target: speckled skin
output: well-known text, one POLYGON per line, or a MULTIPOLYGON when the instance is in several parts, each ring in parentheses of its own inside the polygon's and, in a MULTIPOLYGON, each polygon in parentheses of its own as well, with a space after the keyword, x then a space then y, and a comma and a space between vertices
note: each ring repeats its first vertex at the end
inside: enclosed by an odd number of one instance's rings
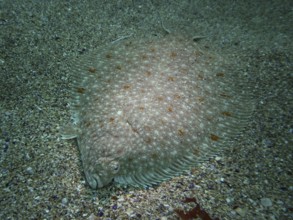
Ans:
POLYGON ((75 60, 73 66, 75 81, 73 110, 76 121, 76 134, 87 181, 92 188, 100 188, 110 183, 113 179, 117 182, 137 186, 146 186, 154 184, 178 174, 219 151, 228 145, 229 139, 243 127, 252 109, 252 105, 244 88, 244 81, 235 73, 227 68, 229 66, 222 57, 202 49, 190 38, 177 37, 157 38, 142 41, 134 39, 125 40, 110 45, 75 60))

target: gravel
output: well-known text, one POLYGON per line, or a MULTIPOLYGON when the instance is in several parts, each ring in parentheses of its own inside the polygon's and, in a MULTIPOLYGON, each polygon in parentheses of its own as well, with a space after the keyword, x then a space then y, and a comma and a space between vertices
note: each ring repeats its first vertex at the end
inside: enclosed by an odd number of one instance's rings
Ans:
POLYGON ((211 217, 222 219, 293 219, 292 160, 292 87, 292 1, 235 1, 231 0, 219 1, 138 1, 41 1, 1 0, 0 5, 0 150, 0 219, 178 219, 175 209, 187 212, 197 206, 194 202, 186 203, 186 198, 194 198, 211 217), (201 45, 221 53, 229 54, 239 61, 237 66, 230 66, 235 70, 254 78, 260 88, 256 94, 257 104, 252 118, 245 131, 239 134, 223 154, 204 162, 185 174, 174 178, 159 185, 145 189, 126 188, 117 184, 97 190, 92 190, 86 183, 80 160, 80 155, 75 141, 61 141, 60 130, 70 119, 69 104, 72 79, 68 70, 68 65, 73 58, 84 55, 99 47, 129 35, 140 38, 156 35, 163 37, 168 34, 168 30, 173 34, 186 32, 195 36, 205 36, 196 39, 201 45))

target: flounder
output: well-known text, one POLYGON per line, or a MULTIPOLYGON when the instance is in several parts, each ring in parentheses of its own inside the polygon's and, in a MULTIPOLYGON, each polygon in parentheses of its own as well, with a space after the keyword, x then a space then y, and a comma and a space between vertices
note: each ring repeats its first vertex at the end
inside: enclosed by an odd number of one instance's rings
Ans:
POLYGON ((229 142, 243 129, 253 109, 253 103, 247 88, 247 82, 244 75, 233 70, 233 66, 220 55, 200 46, 190 38, 177 36, 160 38, 156 37, 149 39, 132 39, 122 40, 108 45, 75 59, 71 64, 70 71, 74 78, 72 110, 74 121, 71 130, 64 133, 64 138, 77 138, 84 171, 87 181, 92 189, 103 187, 114 181, 123 184, 145 187, 156 184, 177 175, 216 154, 225 148, 230 146, 229 142))

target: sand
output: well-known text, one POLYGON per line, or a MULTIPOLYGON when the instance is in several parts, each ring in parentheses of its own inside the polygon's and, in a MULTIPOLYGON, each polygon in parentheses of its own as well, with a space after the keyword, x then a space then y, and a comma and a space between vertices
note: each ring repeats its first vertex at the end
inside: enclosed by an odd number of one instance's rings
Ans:
POLYGON ((232 0, 214 1, 145 1, 139 0, 101 1, 41 1, 1 0, 0 5, 0 194, 0 219, 179 219, 178 210, 188 211, 196 207, 193 199, 190 203, 182 202, 189 198, 195 198, 200 205, 212 218, 227 219, 293 219, 292 134, 293 81, 292 72, 293 3, 289 0, 269 1, 245 1, 238 3, 232 0), (256 107, 246 131, 240 134, 223 154, 210 159, 184 175, 172 179, 157 186, 144 189, 126 188, 118 185, 114 185, 93 191, 86 183, 81 164, 78 148, 74 140, 66 141, 60 139, 60 130, 70 119, 69 105, 71 84, 72 80, 69 69, 70 61, 91 51, 127 36, 142 38, 156 36, 162 37, 178 33, 187 33, 194 36, 198 43, 221 54, 234 57, 238 64, 230 67, 254 79, 259 89, 256 95, 256 107))

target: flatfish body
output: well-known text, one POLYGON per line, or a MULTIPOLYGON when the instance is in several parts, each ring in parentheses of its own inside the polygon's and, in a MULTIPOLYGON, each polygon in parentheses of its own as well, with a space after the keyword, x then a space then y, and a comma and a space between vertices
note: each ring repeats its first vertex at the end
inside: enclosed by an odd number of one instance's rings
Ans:
POLYGON ((231 146, 230 142, 244 127, 253 109, 253 103, 246 85, 245 77, 240 73, 233 71, 233 65, 226 61, 225 57, 202 48, 189 38, 174 36, 172 37, 145 39, 128 39, 113 43, 77 58, 71 64, 70 71, 74 78, 72 112, 74 120, 71 131, 66 133, 65 137, 77 139, 85 175, 88 183, 93 188, 99 188, 107 185, 112 181, 135 186, 150 186, 177 175, 216 154, 225 148, 231 146))

